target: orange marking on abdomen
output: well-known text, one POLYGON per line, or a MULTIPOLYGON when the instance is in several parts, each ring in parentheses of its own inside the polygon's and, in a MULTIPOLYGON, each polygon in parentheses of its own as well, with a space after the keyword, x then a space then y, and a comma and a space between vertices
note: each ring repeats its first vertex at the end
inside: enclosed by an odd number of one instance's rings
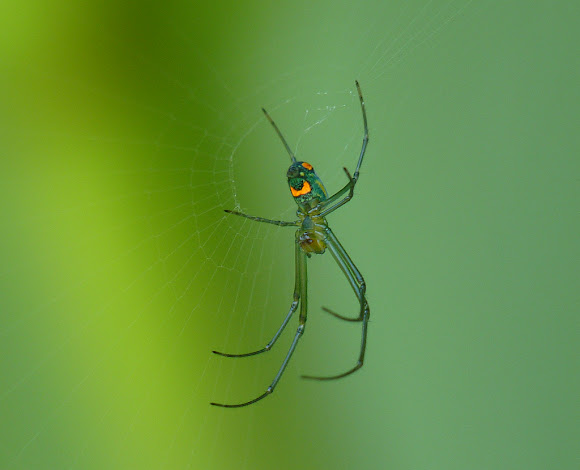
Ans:
POLYGON ((292 195, 295 197, 302 195, 308 194, 311 190, 311 188, 310 184, 306 181, 303 182, 303 187, 299 190, 297 190, 292 187, 290 187, 292 195))

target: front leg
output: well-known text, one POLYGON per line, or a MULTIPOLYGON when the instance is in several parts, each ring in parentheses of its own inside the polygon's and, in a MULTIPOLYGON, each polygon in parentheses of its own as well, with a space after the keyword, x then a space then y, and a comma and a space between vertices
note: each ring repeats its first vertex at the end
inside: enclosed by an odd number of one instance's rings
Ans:
POLYGON ((351 175, 347 168, 343 167, 347 177, 349 180, 347 184, 340 190, 335 194, 326 200, 321 203, 322 210, 319 215, 323 217, 327 215, 337 209, 351 200, 354 194, 354 190, 356 181, 351 175), (341 197, 346 191, 350 192, 341 200, 335 203, 335 201, 341 197))
POLYGON ((300 225, 299 221, 290 222, 274 220, 248 215, 240 212, 228 210, 224 210, 224 212, 239 216, 241 216, 255 221, 260 222, 268 223, 280 226, 298 226, 300 225))

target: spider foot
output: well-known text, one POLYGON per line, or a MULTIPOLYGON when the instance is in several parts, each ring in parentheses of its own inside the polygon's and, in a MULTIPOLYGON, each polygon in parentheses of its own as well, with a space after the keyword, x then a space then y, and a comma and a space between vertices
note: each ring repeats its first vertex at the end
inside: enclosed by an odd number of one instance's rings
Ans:
POLYGON ((233 354, 220 352, 215 350, 212 351, 212 353, 225 357, 246 357, 262 353, 267 351, 271 348, 267 347, 266 347, 259 350, 247 353, 237 354, 233 354))
POLYGON ((342 378, 347 376, 355 372, 360 369, 363 365, 363 361, 358 361, 356 365, 351 369, 341 374, 333 376, 316 376, 304 375, 300 376, 304 379, 307 379, 323 381, 328 380, 334 380, 342 378))
POLYGON ((353 318, 346 317, 339 314, 325 307, 322 307, 322 310, 336 317, 337 318, 347 321, 354 322, 359 322, 363 320, 363 317, 353 318))
POLYGON ((247 402, 242 403, 238 404, 223 404, 212 402, 211 401, 210 405, 227 408, 237 408, 247 406, 257 402, 261 400, 267 396, 272 393, 273 389, 270 386, 266 391, 266 392, 254 399, 247 402))

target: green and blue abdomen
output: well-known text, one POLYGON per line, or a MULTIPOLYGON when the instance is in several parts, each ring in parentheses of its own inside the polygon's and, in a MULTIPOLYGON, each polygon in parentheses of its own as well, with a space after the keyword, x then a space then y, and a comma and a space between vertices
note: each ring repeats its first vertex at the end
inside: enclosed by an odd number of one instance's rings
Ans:
POLYGON ((327 192, 322 182, 310 164, 306 162, 295 162, 289 168, 287 174, 288 182, 292 195, 299 206, 312 206, 315 198, 319 203, 327 199, 327 192))

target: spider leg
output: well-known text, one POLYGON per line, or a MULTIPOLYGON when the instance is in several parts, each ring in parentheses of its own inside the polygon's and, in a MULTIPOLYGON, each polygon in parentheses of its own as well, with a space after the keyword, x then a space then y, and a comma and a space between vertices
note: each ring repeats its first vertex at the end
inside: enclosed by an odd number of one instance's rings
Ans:
POLYGON ((226 357, 246 357, 256 355, 265 352, 269 351, 273 346, 287 325, 293 314, 295 312, 299 302, 299 295, 295 292, 293 301, 291 305, 290 309, 283 322, 269 343, 263 348, 252 352, 239 354, 235 354, 225 353, 214 350, 212 351, 214 354, 226 357))
POLYGON ((297 161, 294 154, 291 149, 278 127, 267 111, 263 107, 262 110, 265 115, 273 127, 283 143, 291 159, 294 163, 297 161))
MULTIPOLYGON (((296 285, 295 289, 299 290, 297 296, 300 302, 300 306, 299 325, 291 345, 280 368, 271 384, 264 393, 249 401, 238 404, 223 404, 212 402, 211 405, 228 408, 235 408, 247 406, 261 400, 272 393, 283 374, 295 350, 299 340, 304 332, 307 315, 307 260, 306 253, 301 250, 299 244, 296 242, 296 285)), ((271 343, 273 343, 286 324, 293 311, 291 308, 291 312, 286 318, 282 326, 271 343)))
POLYGON ((322 208, 323 210, 318 214, 322 217, 324 217, 330 213, 337 209, 351 200, 354 194, 355 181, 346 167, 343 167, 349 181, 345 186, 345 187, 330 198, 324 201, 319 205, 318 209, 322 208), (335 200, 335 196, 340 195, 349 188, 349 193, 340 201, 328 207, 328 203, 335 200))
POLYGON ((300 225, 298 221, 291 222, 274 220, 248 215, 240 212, 228 210, 224 210, 224 212, 235 215, 244 217, 255 221, 268 223, 280 226, 298 226, 300 225))
POLYGON ((359 172, 369 139, 366 109, 363 96, 358 81, 355 82, 357 89, 362 112, 363 120, 363 125, 364 133, 363 140, 358 162, 355 170, 353 178, 355 182, 358 180, 359 172))
POLYGON ((323 208, 321 215, 324 216, 333 211, 347 202, 352 199, 354 187, 358 180, 360 169, 369 139, 367 122, 366 109, 359 83, 355 81, 361 106, 363 121, 363 132, 364 130, 363 140, 359 157, 353 176, 351 177, 347 170, 345 170, 349 179, 348 183, 336 193, 326 200, 321 203, 321 208, 323 208), (349 195, 344 198, 340 203, 334 205, 335 202, 349 190, 350 190, 349 195))
POLYGON ((301 262, 300 259, 301 251, 297 243, 296 245, 295 254, 295 284, 293 296, 293 301, 287 314, 283 322, 269 343, 263 348, 259 350, 247 353, 239 354, 232 354, 215 351, 211 351, 215 354, 227 357, 246 357, 262 353, 270 350, 282 333, 298 306, 300 298, 301 281, 300 280, 301 272, 298 268, 301 262))
POLYGON ((336 262, 340 266, 352 287, 360 303, 360 308, 359 317, 355 319, 348 318, 337 314, 326 308, 324 310, 342 319, 350 321, 362 321, 362 325, 361 342, 359 356, 355 366, 343 373, 337 375, 324 377, 317 376, 303 375, 303 378, 318 380, 332 380, 341 378, 351 374, 363 366, 366 347, 368 323, 370 315, 370 309, 365 296, 366 289, 366 285, 362 276, 336 237, 328 227, 326 230, 328 236, 327 245, 336 262))
POLYGON ((362 275, 342 245, 329 227, 326 228, 327 240, 331 253, 339 266, 341 268, 359 301, 360 309, 358 317, 354 318, 343 316, 325 307, 321 307, 325 311, 340 319, 353 322, 358 322, 363 320, 366 307, 368 309, 367 301, 365 296, 366 292, 366 284, 362 275))

